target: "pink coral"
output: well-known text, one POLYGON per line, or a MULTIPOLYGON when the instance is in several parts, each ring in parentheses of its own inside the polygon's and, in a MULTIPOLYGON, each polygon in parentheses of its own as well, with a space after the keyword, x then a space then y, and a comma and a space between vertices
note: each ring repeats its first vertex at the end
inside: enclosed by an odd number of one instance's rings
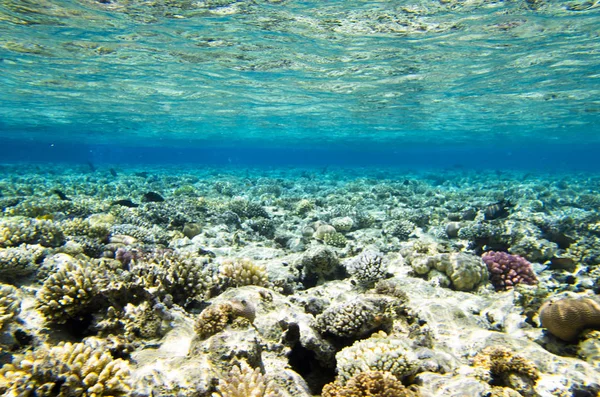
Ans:
POLYGON ((497 291, 511 289, 517 284, 524 284, 533 285, 537 283, 537 279, 532 269, 531 264, 525 259, 517 255, 512 255, 505 252, 501 252, 489 251, 482 256, 482 259, 487 266, 490 274, 490 279, 492 283, 497 291))

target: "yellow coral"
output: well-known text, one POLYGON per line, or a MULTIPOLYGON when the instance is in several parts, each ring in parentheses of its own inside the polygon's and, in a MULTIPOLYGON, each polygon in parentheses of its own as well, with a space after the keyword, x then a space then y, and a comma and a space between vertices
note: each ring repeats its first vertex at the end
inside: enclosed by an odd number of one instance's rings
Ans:
POLYGON ((17 289, 9 285, 0 284, 0 330, 6 324, 13 319, 19 314, 20 310, 20 301, 15 294, 16 294, 17 289))
POLYGON ((338 380, 335 382, 328 384, 323 388, 322 397, 408 397, 417 395, 414 392, 408 389, 394 376, 388 372, 382 371, 369 371, 357 374, 353 377, 344 385, 338 380))
POLYGON ((235 318, 244 318, 250 323, 254 321, 255 317, 255 307, 248 300, 239 300, 235 299, 228 302, 212 305, 205 309, 200 315, 195 324, 195 329, 198 336, 202 339, 204 339, 224 330, 227 325, 232 323, 235 318))
POLYGON ((240 366, 234 366, 228 375, 226 379, 219 379, 218 392, 212 394, 213 397, 282 397, 283 395, 272 382, 262 375, 259 368, 253 369, 246 363, 242 362, 240 366))
POLYGON ((0 370, 0 392, 4 392, 8 396, 27 396, 31 395, 46 396, 91 397, 125 396, 130 392, 129 370, 128 363, 120 358, 115 360, 101 347, 94 348, 83 343, 62 343, 53 347, 44 345, 37 349, 15 357, 13 363, 4 365, 0 370))
POLYGON ((475 356, 473 360, 474 366, 482 368, 486 371, 489 376, 488 382, 496 386, 508 387, 525 395, 530 395, 539 377, 539 373, 534 364, 522 356, 515 354, 510 350, 501 346, 488 346, 475 356))
POLYGON ((264 265, 256 264, 249 259, 243 258, 244 259, 225 260, 220 267, 220 277, 223 283, 227 286, 231 286, 236 287, 248 285, 267 286, 268 284, 268 278, 265 266, 264 265))

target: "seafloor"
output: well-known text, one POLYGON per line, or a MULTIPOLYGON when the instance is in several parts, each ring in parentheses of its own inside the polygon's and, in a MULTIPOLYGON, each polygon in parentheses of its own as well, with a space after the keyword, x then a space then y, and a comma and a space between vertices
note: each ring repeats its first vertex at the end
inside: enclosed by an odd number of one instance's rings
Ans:
POLYGON ((596 396, 600 390, 600 331, 600 306, 595 300, 600 272, 600 176, 583 173, 539 173, 452 170, 420 171, 385 169, 231 169, 198 167, 167 168, 79 165, 12 165, 0 167, 0 328, 0 391, 6 396, 297 396, 596 396))

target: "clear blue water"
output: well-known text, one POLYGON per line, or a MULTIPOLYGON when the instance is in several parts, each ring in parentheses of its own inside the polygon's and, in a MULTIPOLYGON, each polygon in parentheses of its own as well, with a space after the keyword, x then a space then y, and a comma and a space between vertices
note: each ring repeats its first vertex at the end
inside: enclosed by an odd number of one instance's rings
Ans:
POLYGON ((394 1, 388 2, 234 1, 26 0, 0 3, 0 136, 4 141, 0 154, 8 161, 207 162, 222 164, 330 164, 442 166, 567 168, 597 169, 595 155, 600 147, 600 5, 593 1, 394 1))

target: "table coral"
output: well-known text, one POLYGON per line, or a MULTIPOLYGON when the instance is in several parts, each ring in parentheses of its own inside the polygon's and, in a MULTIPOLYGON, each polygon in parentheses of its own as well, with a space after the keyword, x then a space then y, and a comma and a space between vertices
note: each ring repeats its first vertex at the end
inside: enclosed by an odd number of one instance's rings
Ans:
POLYGON ((482 260, 486 263, 490 275, 490 279, 496 290, 504 290, 513 288, 517 284, 524 284, 533 285, 537 283, 537 279, 533 271, 531 264, 525 259, 517 255, 512 255, 505 252, 488 251, 482 256, 482 260))
POLYGON ((368 371, 357 374, 347 381, 345 385, 338 381, 325 385, 322 392, 322 397, 409 397, 417 395, 407 388, 394 376, 391 373, 383 371, 368 371))
POLYGON ((60 396, 77 397, 128 396, 130 391, 129 368, 128 363, 121 359, 114 359, 101 347, 94 348, 83 343, 61 343, 53 348, 46 345, 20 355, 16 355, 11 364, 4 365, 0 370, 0 392, 7 396, 60 396))

